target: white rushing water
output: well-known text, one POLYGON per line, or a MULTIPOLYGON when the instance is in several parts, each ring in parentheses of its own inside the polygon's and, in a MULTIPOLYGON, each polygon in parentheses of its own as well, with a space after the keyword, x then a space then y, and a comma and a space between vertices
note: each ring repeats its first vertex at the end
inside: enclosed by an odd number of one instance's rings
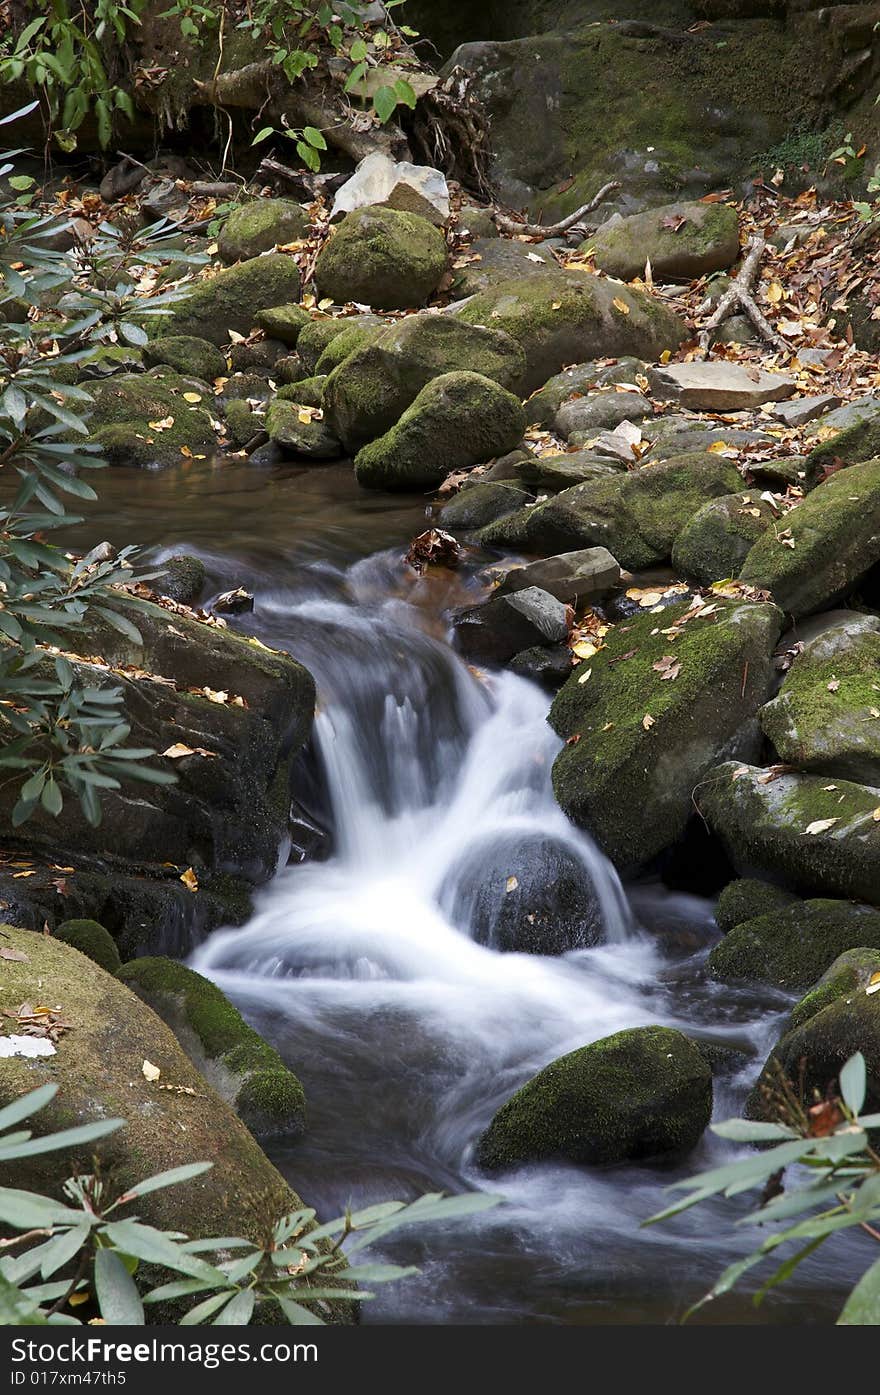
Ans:
MULTIPOLYGON (((253 625, 263 637, 302 658, 318 679, 319 705, 315 734, 335 842, 328 860, 284 868, 259 896, 248 926, 211 935, 190 961, 226 991, 304 1079, 309 1101, 309 1137, 277 1156, 294 1183, 327 1216, 352 1198, 359 1204, 432 1189, 490 1185, 472 1168, 472 1146, 498 1106, 535 1071, 559 1055, 621 1029, 657 1021, 703 1032, 753 1053, 739 1081, 735 1066, 717 1101, 723 1118, 774 1037, 774 1014, 700 979, 701 951, 672 958, 662 939, 639 928, 613 868, 588 836, 570 826, 553 799, 549 774, 559 743, 546 721, 548 695, 513 674, 473 674, 417 609, 387 595, 388 560, 378 557, 357 565, 340 585, 311 594, 261 596, 253 625), (533 850, 525 870, 540 883, 546 905, 577 868, 591 888, 601 927, 600 941, 556 957, 501 951, 491 946, 492 924, 512 879, 524 877, 522 849, 533 850)), ((606 1172, 555 1165, 529 1168, 490 1184, 508 1203, 416 1252, 424 1278, 382 1299, 381 1320, 518 1321, 546 1311, 567 1321, 603 1321, 611 1309, 636 1321, 665 1320, 710 1283, 742 1242, 716 1238, 695 1250, 692 1239, 706 1222, 685 1218, 662 1232, 639 1233, 639 1223, 663 1204, 668 1173, 636 1168, 606 1172)), ((704 945, 711 940, 711 909, 692 898, 657 893, 653 903, 661 925, 680 917, 704 945)), ((719 1145, 709 1138, 685 1168, 702 1165, 719 1145)))

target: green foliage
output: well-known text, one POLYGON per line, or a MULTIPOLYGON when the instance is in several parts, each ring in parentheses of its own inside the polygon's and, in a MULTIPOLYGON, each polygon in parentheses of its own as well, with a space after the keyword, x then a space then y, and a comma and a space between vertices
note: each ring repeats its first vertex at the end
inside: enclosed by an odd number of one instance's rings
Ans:
MULTIPOLYGON (((180 1320, 180 1325, 248 1325, 258 1304, 274 1302, 291 1325, 322 1324, 332 1302, 369 1301, 375 1294, 351 1287, 356 1283, 377 1284, 405 1277, 418 1270, 386 1264, 345 1265, 344 1260, 405 1225, 443 1222, 493 1207, 500 1199, 480 1192, 454 1196, 426 1194, 410 1204, 388 1201, 316 1226, 316 1213, 308 1207, 279 1218, 265 1246, 237 1236, 190 1241, 184 1234, 159 1230, 122 1211, 149 1193, 184 1182, 210 1171, 211 1162, 197 1162, 156 1174, 118 1195, 96 1171, 63 1182, 67 1205, 37 1193, 0 1187, 0 1222, 22 1233, 3 1247, 25 1246, 19 1254, 0 1259, 0 1325, 79 1323, 63 1310, 73 1296, 93 1294, 102 1320, 109 1325, 143 1325, 146 1307, 197 1298, 180 1320), (164 1271, 169 1277, 143 1293, 136 1281, 141 1264, 164 1271), (54 1277, 73 1268, 72 1277, 54 1277)), ((48 1084, 0 1110, 0 1163, 99 1139, 125 1124, 113 1118, 34 1139, 31 1131, 15 1129, 52 1099, 57 1087, 48 1084)))
MULTIPOLYGON (((863 1114, 867 1087, 865 1058, 856 1052, 839 1071, 839 1097, 805 1105, 784 1079, 774 1097, 780 1121, 763 1123, 735 1118, 710 1127, 717 1135, 736 1143, 757 1145, 759 1152, 675 1183, 670 1189, 686 1195, 645 1223, 655 1224, 718 1195, 730 1198, 759 1187, 763 1189, 759 1205, 736 1224, 760 1229, 763 1237, 750 1254, 730 1265, 691 1312, 732 1289, 743 1275, 767 1260, 777 1260, 775 1267, 753 1298, 758 1306, 769 1291, 789 1279, 800 1264, 838 1232, 859 1227, 872 1242, 878 1241, 877 1225, 880 1220, 880 1156, 872 1145, 872 1132, 880 1128, 880 1114, 863 1114), (777 1252, 785 1245, 793 1248, 780 1263, 777 1252)), ((852 1291, 839 1318, 838 1325, 880 1325, 880 1259, 875 1259, 852 1291)))
POLYGON ((112 75, 121 46, 139 24, 145 0, 94 0, 90 7, 71 0, 26 0, 26 10, 36 16, 16 34, 12 30, 0 42, 0 83, 20 81, 41 92, 57 144, 66 151, 76 148, 76 132, 89 114, 94 114, 101 146, 111 144, 115 121, 119 113, 131 121, 135 116, 131 97, 112 75))
MULTIPOLYGON (((72 633, 92 609, 122 633, 140 638, 130 618, 119 607, 121 591, 132 579, 133 548, 117 553, 105 543, 81 559, 52 544, 49 534, 81 520, 69 512, 64 496, 82 502, 96 499, 95 491, 80 475, 104 464, 88 437, 89 392, 73 380, 102 348, 114 343, 142 344, 147 338, 140 323, 145 316, 159 314, 176 295, 172 291, 144 301, 133 270, 183 255, 164 246, 168 226, 159 224, 132 238, 104 224, 93 239, 65 253, 50 250, 50 238, 58 229, 57 219, 0 202, 0 470, 6 486, 0 500, 0 769, 22 778, 12 824, 20 825, 39 807, 54 817, 62 812, 65 790, 75 794, 89 823, 100 822, 100 791, 119 788, 122 776, 164 784, 170 776, 145 764, 152 751, 126 745, 130 732, 122 710, 122 690, 100 672, 78 669, 72 633)), ((0 157, 0 177, 15 168, 10 157, 0 157)), ((125 592, 126 611, 136 602, 125 592)))

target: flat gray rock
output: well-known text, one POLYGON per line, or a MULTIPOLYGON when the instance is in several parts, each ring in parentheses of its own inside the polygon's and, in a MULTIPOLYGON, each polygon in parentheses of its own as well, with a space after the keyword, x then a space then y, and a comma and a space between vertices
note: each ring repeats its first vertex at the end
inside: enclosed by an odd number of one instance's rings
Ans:
POLYGON ((797 385, 795 378, 781 374, 772 374, 754 367, 720 361, 671 364, 651 369, 649 375, 653 391, 662 398, 671 399, 692 410, 721 411, 745 410, 788 398, 796 391, 797 385))
POLYGON ((521 567, 515 567, 506 573, 495 594, 506 595, 536 586, 561 601, 579 603, 606 593, 619 584, 621 570, 618 562, 605 547, 595 547, 560 554, 539 560, 521 567))
POLYGON ((790 427, 798 427, 806 424, 841 406, 841 399, 833 394, 822 394, 824 395, 791 399, 774 406, 770 414, 775 419, 790 427))

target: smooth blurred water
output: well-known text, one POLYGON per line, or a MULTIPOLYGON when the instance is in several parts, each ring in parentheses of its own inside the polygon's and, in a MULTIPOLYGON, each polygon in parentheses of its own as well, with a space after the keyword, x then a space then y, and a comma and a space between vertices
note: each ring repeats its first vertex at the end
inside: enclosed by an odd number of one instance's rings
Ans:
MULTIPOLYGON (((505 1204, 443 1230, 401 1236, 385 1253, 423 1266, 420 1277, 380 1289, 379 1302, 365 1306, 364 1321, 629 1323, 672 1322, 748 1244, 731 1223, 746 1208, 743 1199, 702 1207, 657 1229, 640 1230, 642 1221, 666 1203, 665 1185, 730 1150, 710 1135, 683 1165, 594 1169, 542 1164, 487 1182, 472 1166, 473 1145, 497 1107, 540 1067, 561 1054, 620 1029, 650 1022, 673 1025, 736 1049, 716 1083, 716 1118, 735 1112, 777 1032, 785 999, 716 984, 704 976, 705 953, 716 937, 711 904, 651 883, 625 889, 589 837, 570 826, 553 800, 548 778, 558 742, 546 722, 548 696, 517 676, 473 672, 450 650, 444 612, 479 592, 471 574, 416 577, 401 561, 408 539, 424 527, 424 503, 364 495, 340 469, 265 472, 231 465, 147 478, 114 471, 92 539, 106 535, 111 518, 166 553, 184 548, 205 558, 216 590, 243 583, 257 595, 254 613, 240 622, 269 644, 289 650, 316 674, 319 698, 315 745, 332 852, 326 860, 286 868, 260 893, 249 925, 212 935, 191 961, 219 984, 300 1075, 308 1093, 309 1127, 305 1140, 273 1145, 272 1155, 294 1185, 325 1218, 356 1205, 433 1190, 489 1186, 505 1204), (477 906, 481 857, 493 879, 510 848, 543 843, 563 848, 595 889, 603 942, 554 958, 499 952, 472 938, 469 908, 477 906)), ((707 1310, 707 1321, 830 1322, 851 1279, 870 1259, 856 1236, 811 1260, 780 1296, 755 1312, 746 1291, 707 1310)))

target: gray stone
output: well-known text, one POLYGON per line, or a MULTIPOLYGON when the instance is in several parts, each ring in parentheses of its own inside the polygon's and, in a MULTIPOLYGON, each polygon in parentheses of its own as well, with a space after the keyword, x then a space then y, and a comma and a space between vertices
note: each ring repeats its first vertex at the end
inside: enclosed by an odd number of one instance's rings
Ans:
POLYGON ((287 455, 318 460, 338 460, 344 453, 341 445, 321 416, 310 416, 306 422, 300 418, 300 404, 276 399, 267 410, 265 426, 271 441, 287 455))
POLYGON ((361 160, 351 178, 338 190, 333 203, 331 214, 332 221, 361 207, 385 205, 412 212, 421 212, 417 207, 406 207, 389 201, 400 185, 408 186, 430 207, 441 225, 448 220, 450 211, 449 191, 445 176, 436 169, 403 161, 397 162, 380 152, 374 152, 361 160))
POLYGON ((568 624, 565 604, 535 585, 514 594, 494 597, 478 606, 459 612, 454 621, 457 646, 466 656, 479 662, 502 665, 523 650, 533 646, 562 641, 568 636, 568 624))
POLYGON ((564 402, 556 413, 554 425, 557 433, 567 439, 577 433, 581 436, 597 436, 603 431, 616 428, 625 421, 636 422, 653 415, 653 407, 651 401, 640 393, 610 390, 605 392, 570 398, 564 402))
POLYGON ((619 584, 621 571, 617 560, 603 547, 594 547, 548 557, 523 566, 513 568, 505 574, 495 594, 504 595, 519 592, 529 587, 537 586, 562 601, 579 605, 588 600, 598 599, 619 584))
POLYGON ((643 273, 649 259, 655 280, 689 281, 714 272, 728 270, 740 254, 738 211, 730 205, 721 203, 709 204, 689 202, 672 204, 606 222, 584 244, 594 248, 596 266, 608 275, 627 281, 643 273))
POLYGON ((464 250, 458 260, 465 264, 453 267, 452 295, 459 298, 474 295, 508 278, 532 275, 558 266, 552 255, 542 244, 529 244, 497 237, 480 238, 464 250))
MULTIPOLYGON (((867 421, 872 421, 880 416, 880 395, 867 395, 830 411, 812 424, 808 436, 812 436, 826 428, 831 428, 839 432, 867 421)), ((803 359, 803 354, 799 352, 799 358, 803 359)))
POLYGON ((770 412, 770 416, 788 426, 794 428, 802 426, 831 411, 840 406, 840 397, 830 393, 817 396, 792 399, 774 406, 770 412))
POLYGON ((726 361, 695 362, 683 364, 670 364, 650 370, 649 376, 653 390, 659 397, 677 401, 681 406, 700 411, 738 411, 757 407, 767 402, 780 401, 792 395, 797 389, 796 379, 788 375, 769 373, 764 370, 726 361))
POLYGON ((480 481, 463 490, 444 506, 439 515, 439 522, 443 529, 468 531, 482 527, 520 508, 531 496, 522 485, 499 482, 480 481))

